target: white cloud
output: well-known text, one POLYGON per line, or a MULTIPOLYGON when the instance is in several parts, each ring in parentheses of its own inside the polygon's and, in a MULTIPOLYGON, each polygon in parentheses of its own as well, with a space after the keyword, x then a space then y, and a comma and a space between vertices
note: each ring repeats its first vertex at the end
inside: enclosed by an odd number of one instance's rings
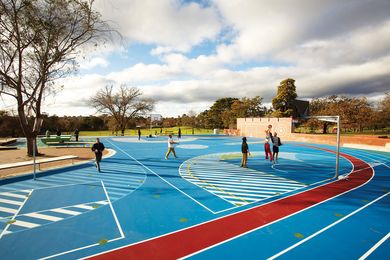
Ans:
POLYGON ((192 46, 196 45, 207 39, 213 39, 219 32, 221 28, 221 24, 219 20, 215 9, 211 7, 204 8, 196 3, 183 4, 182 1, 176 0, 134 0, 130 1, 126 0, 118 0, 112 1, 104 0, 96 3, 97 10, 101 12, 104 19, 110 20, 114 22, 124 37, 132 41, 148 44, 155 44, 161 46, 153 52, 156 54, 173 48, 177 51, 181 51, 185 52, 190 50, 192 46))
POLYGON ((88 60, 84 60, 80 61, 80 68, 86 70, 90 70, 97 67, 108 67, 109 63, 107 60, 101 57, 93 57, 93 58, 88 60))
MULTIPOLYGON (((195 3, 184 4, 178 0, 143 1, 139 0, 120 0, 112 1, 104 0, 96 2, 105 19, 110 19, 117 23, 119 31, 130 41, 148 45, 152 50, 150 54, 159 58, 160 63, 151 63, 141 60, 134 62, 126 68, 103 75, 87 75, 80 78, 70 78, 66 80, 64 91, 47 106, 52 109, 61 107, 61 111, 69 112, 76 107, 80 110, 91 111, 84 107, 88 97, 107 84, 114 83, 140 87, 147 97, 152 97, 159 101, 155 109, 165 116, 182 114, 192 110, 199 112, 205 109, 216 99, 222 97, 252 97, 258 95, 264 97, 264 103, 269 103, 276 92, 276 88, 281 80, 292 76, 296 81, 298 95, 302 98, 310 98, 333 94, 367 95, 374 100, 390 87, 390 1, 386 0, 365 1, 361 0, 330 0, 318 1, 306 0, 276 1, 260 0, 247 1, 231 0, 215 0, 210 7, 202 7, 195 3), (191 55, 190 49, 205 41, 219 43, 207 54, 191 55), (230 31, 226 37, 224 30, 230 31)), ((85 68, 96 66, 108 66, 103 54, 84 64, 85 68)))

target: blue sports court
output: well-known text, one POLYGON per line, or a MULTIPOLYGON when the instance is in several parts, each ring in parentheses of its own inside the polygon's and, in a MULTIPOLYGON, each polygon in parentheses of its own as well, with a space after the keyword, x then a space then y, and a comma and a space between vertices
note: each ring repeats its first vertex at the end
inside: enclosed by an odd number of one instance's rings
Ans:
POLYGON ((85 163, 39 173, 36 181, 30 175, 0 180, 0 249, 3 259, 74 259, 78 258, 131 259, 296 259, 300 258, 307 259, 387 259, 390 252, 390 158, 389 153, 345 148, 341 149, 339 173, 342 177, 335 180, 335 147, 313 144, 286 142, 281 146, 278 163, 274 164, 264 158, 263 140, 256 138, 247 138, 251 155, 248 160, 248 168, 241 168, 241 138, 221 136, 184 136, 175 147, 178 158, 164 159, 167 148, 167 137, 137 139, 133 137, 109 137, 100 139, 111 152, 101 163, 102 172, 98 174, 92 161, 85 163))

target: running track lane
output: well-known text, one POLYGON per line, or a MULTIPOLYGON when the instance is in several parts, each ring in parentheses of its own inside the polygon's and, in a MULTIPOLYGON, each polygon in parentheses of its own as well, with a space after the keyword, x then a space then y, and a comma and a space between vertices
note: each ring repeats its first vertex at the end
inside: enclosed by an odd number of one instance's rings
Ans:
MULTIPOLYGON (((350 174, 348 179, 337 180, 333 182, 269 203, 229 215, 207 222, 145 241, 143 241, 97 255, 93 256, 93 259, 173 259, 184 257, 235 237, 262 227, 280 219, 288 216, 310 207, 348 191, 358 187, 369 181, 374 175, 373 169, 365 162, 348 154, 340 153, 341 156, 349 160, 354 166, 353 170, 350 174)), ((321 148, 315 148, 333 153, 333 151, 321 148)))

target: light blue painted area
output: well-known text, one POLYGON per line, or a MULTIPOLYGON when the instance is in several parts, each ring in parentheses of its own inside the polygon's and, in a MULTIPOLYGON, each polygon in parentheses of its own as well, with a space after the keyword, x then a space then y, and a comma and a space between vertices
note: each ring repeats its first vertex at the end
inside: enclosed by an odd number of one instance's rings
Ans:
MULTIPOLYGON (((0 181, 0 233, 6 228, 9 233, 3 235, 0 240, 0 250, 4 259, 35 259, 54 255, 60 259, 72 259, 84 257, 159 236, 259 205, 326 183, 334 174, 335 156, 330 153, 301 146, 297 143, 286 143, 281 147, 279 162, 275 165, 264 159, 261 139, 250 138, 250 149, 254 155, 248 159, 248 169, 240 169, 240 138, 205 136, 190 140, 184 144, 206 149, 176 149, 178 159, 164 159, 167 148, 167 141, 153 142, 126 142, 125 137, 101 138, 106 147, 116 150, 116 155, 102 160, 102 172, 98 173, 92 163, 40 173, 37 182, 28 177, 0 181), (265 191, 271 191, 283 183, 299 183, 304 185, 297 189, 286 189, 285 194, 276 192, 265 198, 238 205, 233 202, 235 198, 226 200, 227 192, 239 197, 254 196, 265 191), (13 219, 38 225, 33 227, 25 227, 14 225, 10 228, 7 221, 13 219), (212 154, 237 154, 222 160, 209 160, 212 154), (192 162, 193 175, 204 182, 182 175, 188 171, 188 162, 192 162), (96 244, 103 239, 109 241, 103 245, 96 244), (267 185, 264 190, 260 189, 264 181, 267 185), (258 176, 265 176, 263 181, 258 176), (25 200, 31 190, 31 195, 25 200), (124 235, 121 239, 121 229, 124 235)), ((291 246, 368 204, 390 190, 389 154, 349 149, 341 150, 374 165, 375 176, 368 184, 282 220, 192 256, 191 258, 208 259, 267 258, 291 246)), ((358 258, 368 250, 389 231, 390 208, 387 196, 285 254, 281 258, 358 258), (330 252, 329 248, 336 249, 330 252)), ((390 253, 388 240, 371 255, 379 258, 390 253)), ((346 159, 340 159, 340 174, 350 173, 352 166, 346 159)), ((331 146, 316 145, 324 148, 335 149, 331 146)))

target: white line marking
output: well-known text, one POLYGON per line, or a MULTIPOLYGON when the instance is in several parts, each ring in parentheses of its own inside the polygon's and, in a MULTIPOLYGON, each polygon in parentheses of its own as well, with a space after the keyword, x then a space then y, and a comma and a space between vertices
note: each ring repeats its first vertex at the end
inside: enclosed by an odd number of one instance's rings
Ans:
POLYGON ((320 230, 311 235, 297 243, 274 255, 267 259, 275 259, 280 256, 284 254, 298 246, 313 238, 327 230, 341 222, 356 214, 357 213, 371 205, 381 199, 390 194, 390 192, 388 192, 374 200, 360 208, 352 212, 344 217, 340 219, 320 230))
MULTIPOLYGON (((43 260, 52 258, 56 257, 70 253, 78 251, 89 248, 96 246, 97 246, 101 245, 97 243, 86 246, 82 247, 67 251, 52 255, 41 258, 39 258, 43 260)), ((124 239, 121 237, 113 239, 107 241, 107 243, 113 242, 117 240, 124 239)), ((81 259, 86 259, 84 258, 83 258, 81 259)))
POLYGON ((123 150, 108 140, 108 142, 114 146, 119 150, 135 161, 149 171, 155 175, 163 181, 181 193, 196 203, 210 212, 214 214, 215 214, 215 212, 202 204, 175 186, 163 178, 158 174, 133 157, 123 150))
POLYGON ((24 216, 25 216, 41 219, 52 221, 59 221, 64 219, 62 218, 53 216, 37 213, 27 213, 29 214, 24 214, 24 216))
POLYGON ((39 224, 31 223, 32 222, 27 222, 19 220, 17 220, 10 225, 14 225, 28 228, 34 228, 40 226, 39 224))
POLYGON ((19 206, 23 204, 23 202, 21 201, 14 201, 5 199, 1 199, 0 197, 0 202, 3 203, 15 205, 19 206))
POLYGON ((49 210, 51 211, 64 214, 71 215, 75 216, 81 214, 81 212, 79 212, 71 210, 60 208, 55 208, 57 209, 53 209, 49 210))
POLYGON ((124 238, 125 237, 122 229, 120 224, 113 207, 109 197, 108 195, 103 181, 101 181, 102 186, 104 191, 109 205, 114 217, 116 223, 118 228, 121 235, 121 238, 124 238))
POLYGON ((1 193, 0 194, 0 195, 4 195, 9 197, 20 198, 25 199, 26 197, 26 195, 22 195, 9 192, 3 192, 1 193))
POLYGON ((7 208, 3 207, 0 207, 0 211, 8 213, 10 213, 14 214, 18 212, 18 210, 16 209, 7 208))
POLYGON ((74 207, 88 210, 93 210, 94 208, 93 207, 88 205, 81 204, 79 205, 71 206, 74 207))
MULTIPOLYGON (((12 218, 11 217, 10 221, 15 220, 15 218, 22 208, 27 201, 30 195, 32 194, 33 190, 34 189, 28 191, 30 192, 27 194, 23 203, 19 208, 12 218)), ((7 224, 3 230, 0 234, 0 239, 2 238, 5 233, 6 235, 7 229, 8 229, 10 224, 7 224)), ((22 190, 22 192, 26 192, 26 194, 28 190, 22 190)))
POLYGON ((364 260, 365 259, 373 252, 382 244, 390 237, 390 232, 379 241, 369 250, 362 256, 358 259, 360 260, 364 260))

